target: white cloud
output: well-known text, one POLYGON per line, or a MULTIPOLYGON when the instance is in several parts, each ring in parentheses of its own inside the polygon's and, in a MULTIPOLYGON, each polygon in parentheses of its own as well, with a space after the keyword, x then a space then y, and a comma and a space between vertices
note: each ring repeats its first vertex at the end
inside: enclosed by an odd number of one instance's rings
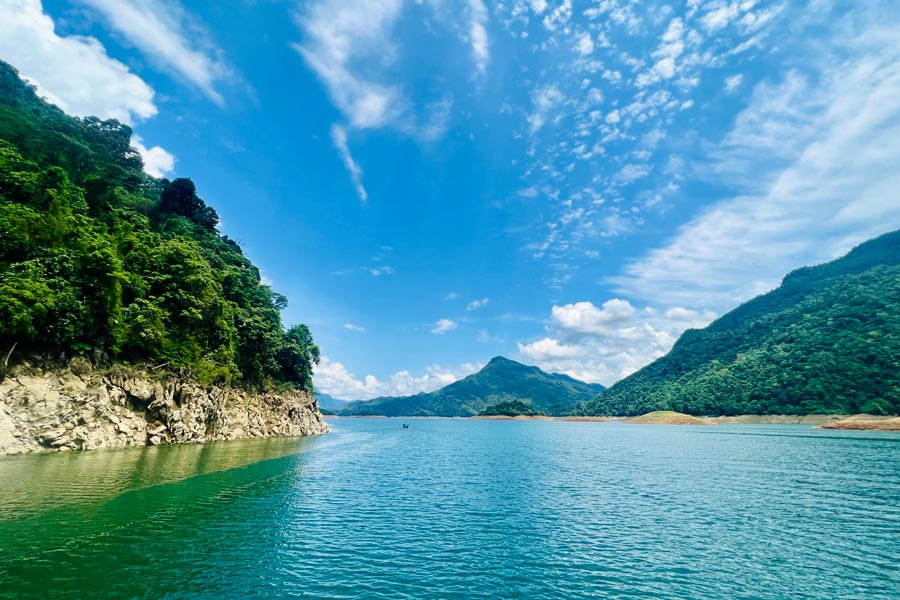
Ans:
POLYGON ((372 74, 373 69, 361 69, 357 66, 360 61, 377 53, 386 61, 390 60, 395 47, 389 36, 402 8, 402 0, 324 0, 311 6, 307 13, 296 18, 306 37, 304 43, 293 46, 302 56, 311 69, 323 80, 333 101, 352 126, 360 128, 385 127, 407 110, 407 102, 398 86, 381 83, 372 74))
POLYGON ((484 365, 465 363, 454 369, 445 368, 438 365, 429 366, 422 375, 414 376, 407 370, 398 371, 389 377, 387 381, 382 381, 372 374, 368 374, 361 379, 357 379, 342 363, 330 360, 327 356, 322 358, 314 373, 314 380, 317 390, 344 400, 369 399, 381 396, 402 396, 431 391, 443 387, 479 370, 484 365))
POLYGON ((600 310, 590 302, 581 302, 560 306, 553 306, 551 313, 553 322, 561 328, 574 333, 601 335, 616 327, 621 323, 632 320, 637 310, 627 301, 620 299, 611 299, 604 303, 600 310))
POLYGON ((735 92, 740 85, 743 79, 743 74, 737 74, 730 76, 725 79, 725 86, 726 92, 730 94, 735 92))
POLYGON ((466 307, 466 311, 473 311, 483 307, 487 305, 490 301, 488 297, 486 297, 479 300, 475 300, 469 303, 466 307))
POLYGON ((443 334, 449 331, 456 329, 459 325, 451 319, 443 318, 435 322, 431 331, 432 333, 437 334, 443 334))
POLYGON ((483 0, 469 0, 469 5, 471 16, 471 20, 469 36, 473 55, 478 71, 483 74, 485 71, 489 60, 488 39, 486 28, 486 24, 488 17, 487 9, 484 4, 483 0))
POLYGON ((560 4, 543 18, 543 24, 547 30, 554 31, 568 23, 572 15, 572 4, 571 0, 563 0, 560 4))
POLYGON ((175 157, 160 146, 155 146, 149 149, 144 145, 141 137, 137 135, 133 135, 131 141, 131 146, 137 150, 142 158, 145 172, 152 177, 163 178, 174 171, 175 157))
POLYGON ((640 310, 624 299, 609 299, 599 308, 590 302, 585 301, 551 308, 550 336, 527 343, 518 343, 519 353, 547 371, 564 373, 581 380, 609 385, 639 369, 669 351, 680 334, 688 327, 703 327, 715 317, 710 311, 696 311, 676 306, 664 311, 648 307, 640 310))
POLYGON ((786 272, 801 265, 816 264, 846 252, 851 246, 873 236, 900 227, 900 170, 896 169, 900 151, 900 107, 895 100, 900 94, 900 48, 893 28, 872 27, 846 43, 857 58, 838 62, 825 55, 815 79, 788 73, 779 85, 761 84, 756 89, 747 108, 737 117, 733 131, 721 142, 713 162, 697 166, 698 170, 739 185, 738 193, 707 208, 682 227, 670 241, 627 266, 623 275, 615 280, 621 293, 650 301, 663 297, 674 303, 724 309, 774 287, 786 272))
MULTIPOLYGON (((707 31, 711 33, 715 33, 724 28, 740 14, 740 10, 737 2, 729 4, 725 4, 705 14, 701 19, 702 24, 707 31)), ((753 6, 752 2, 748 5, 753 6)))
POLYGON ((346 329, 357 332, 364 332, 366 331, 365 327, 356 324, 350 323, 348 323, 343 326, 346 329))
POLYGON ((225 105, 222 96, 215 88, 215 83, 231 74, 221 57, 221 51, 209 42, 208 37, 176 0, 78 0, 102 14, 111 27, 153 61, 194 85, 211 100, 220 106, 225 105))
POLYGON ((457 292, 449 292, 445 297, 446 300, 453 300, 459 297, 457 292))
POLYGON ((157 115, 153 90, 122 63, 109 57, 100 42, 93 38, 77 36, 59 36, 50 17, 44 13, 40 0, 3 0, 0 4, 0 56, 18 69, 22 75, 36 86, 40 94, 70 114, 78 116, 97 116, 103 119, 114 118, 128 124, 157 115))
POLYGON ((578 53, 583 56, 586 56, 594 52, 594 45, 590 33, 582 33, 578 38, 575 48, 578 53))
POLYGON ((373 277, 380 277, 386 275, 391 275, 395 273, 395 271, 392 267, 388 266, 381 266, 383 267, 365 268, 373 277))
POLYGON ((358 195, 363 202, 367 201, 368 197, 367 192, 362 184, 362 170, 354 160, 349 150, 346 132, 340 125, 334 124, 331 128, 331 136, 333 143, 339 154, 350 176, 358 195))

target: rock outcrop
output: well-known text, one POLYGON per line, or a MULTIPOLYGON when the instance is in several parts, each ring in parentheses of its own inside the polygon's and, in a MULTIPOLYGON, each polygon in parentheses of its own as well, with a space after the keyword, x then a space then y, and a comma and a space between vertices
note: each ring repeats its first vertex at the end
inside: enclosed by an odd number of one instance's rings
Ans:
POLYGON ((195 382, 172 376, 152 377, 144 373, 123 368, 115 368, 101 374, 82 367, 44 371, 34 368, 12 373, 0 384, 0 455, 47 450, 80 450, 175 443, 196 443, 252 437, 301 436, 325 433, 327 428, 314 397, 304 392, 253 394, 231 388, 199 385, 195 382))

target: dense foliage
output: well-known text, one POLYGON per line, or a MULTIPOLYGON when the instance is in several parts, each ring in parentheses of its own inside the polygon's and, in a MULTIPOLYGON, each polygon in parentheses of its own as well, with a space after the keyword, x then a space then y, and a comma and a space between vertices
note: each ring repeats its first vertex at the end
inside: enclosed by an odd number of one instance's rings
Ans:
POLYGON ((543 416, 543 413, 538 410, 529 402, 522 400, 513 400, 491 405, 482 410, 479 416, 543 416))
POLYGON ((474 416, 479 414, 487 407, 494 404, 519 400, 528 402, 544 414, 557 415, 568 414, 575 406, 588 400, 604 388, 595 384, 588 384, 560 374, 547 374, 537 367, 529 366, 501 357, 495 357, 481 371, 433 392, 404 397, 390 397, 361 402, 352 402, 339 407, 336 413, 346 415, 423 416, 474 416))
POLYGON ((742 305, 702 330, 687 330, 668 355, 614 385, 581 408, 586 415, 635 415, 654 410, 671 410, 697 415, 851 413, 900 414, 900 232, 893 232, 863 244, 841 259, 819 266, 800 269, 788 275, 779 288, 742 305))
POLYGON ((147 361, 190 370, 199 380, 231 382, 255 389, 287 384, 311 389, 311 369, 320 356, 306 325, 283 328, 280 313, 287 301, 261 282, 259 272, 232 239, 217 233, 218 215, 199 198, 190 179, 158 180, 144 174, 141 158, 130 145, 131 128, 114 120, 72 118, 39 98, 10 65, 0 61, 0 347, 6 349, 16 341, 19 350, 89 355, 97 359, 147 361))

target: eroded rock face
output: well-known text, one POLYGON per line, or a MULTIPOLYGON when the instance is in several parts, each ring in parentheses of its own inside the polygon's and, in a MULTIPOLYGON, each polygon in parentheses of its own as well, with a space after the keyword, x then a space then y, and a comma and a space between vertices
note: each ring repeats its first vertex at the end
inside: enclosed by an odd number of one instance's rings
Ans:
POLYGON ((196 443, 254 437, 317 435, 328 431, 317 403, 310 394, 302 392, 282 394, 251 394, 238 390, 213 386, 207 387, 173 377, 156 380, 141 374, 119 370, 109 374, 83 373, 79 376, 68 369, 50 372, 10 375, 0 386, 0 455, 46 450, 80 450, 175 443, 196 443))

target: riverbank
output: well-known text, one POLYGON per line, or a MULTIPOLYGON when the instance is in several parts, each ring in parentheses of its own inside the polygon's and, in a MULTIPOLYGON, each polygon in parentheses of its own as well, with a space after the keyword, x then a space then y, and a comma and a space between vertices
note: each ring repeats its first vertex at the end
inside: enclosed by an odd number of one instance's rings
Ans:
POLYGON ((850 430, 900 431, 900 417, 877 417, 870 415, 854 415, 854 416, 841 420, 822 425, 818 428, 825 429, 850 430))
POLYGON ((853 415, 744 415, 711 417, 707 416, 700 417, 667 411, 657 411, 636 417, 578 416, 532 416, 520 415, 514 416, 502 415, 459 417, 425 417, 421 416, 387 417, 381 415, 349 416, 325 415, 325 419, 381 419, 392 418, 400 420, 423 419, 463 419, 493 421, 552 421, 575 422, 620 422, 628 424, 691 425, 741 424, 754 425, 762 424, 775 425, 805 425, 827 429, 865 429, 889 431, 900 431, 900 417, 888 417, 863 414, 853 415))
POLYGON ((77 364, 75 368, 44 369, 26 364, 19 367, 0 384, 0 455, 52 450, 83 450, 167 444, 179 444, 261 437, 292 437, 321 434, 328 430, 313 395, 299 391, 255 394, 233 388, 213 385, 203 386, 195 381, 170 375, 157 375, 135 368, 115 367, 102 372, 93 371, 87 364, 77 364))

